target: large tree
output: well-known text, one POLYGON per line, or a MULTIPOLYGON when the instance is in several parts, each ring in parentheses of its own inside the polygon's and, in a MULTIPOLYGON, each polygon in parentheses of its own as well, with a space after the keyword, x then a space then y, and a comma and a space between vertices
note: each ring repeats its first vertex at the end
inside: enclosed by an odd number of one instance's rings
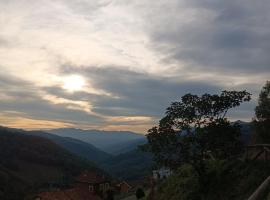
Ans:
POLYGON ((229 122, 226 116, 229 109, 239 106, 243 102, 250 101, 251 97, 251 94, 245 91, 224 91, 219 95, 205 94, 201 96, 190 94, 183 95, 180 101, 174 102, 167 108, 165 117, 160 120, 158 127, 154 127, 147 132, 148 144, 147 146, 148 150, 154 154, 154 158, 157 163, 162 166, 167 166, 174 169, 178 167, 183 163, 190 163, 201 172, 203 168, 202 165, 204 159, 209 156, 215 159, 223 159, 239 153, 241 145, 240 142, 240 130, 238 125, 229 122))
POLYGON ((264 87, 263 87, 259 96, 258 105, 255 109, 256 118, 254 121, 254 122, 256 129, 256 142, 269 143, 270 141, 270 81, 267 81, 264 87))
POLYGON ((263 87, 259 96, 258 105, 255 109, 256 116, 259 121, 269 120, 270 118, 270 81, 267 81, 264 87, 263 87))

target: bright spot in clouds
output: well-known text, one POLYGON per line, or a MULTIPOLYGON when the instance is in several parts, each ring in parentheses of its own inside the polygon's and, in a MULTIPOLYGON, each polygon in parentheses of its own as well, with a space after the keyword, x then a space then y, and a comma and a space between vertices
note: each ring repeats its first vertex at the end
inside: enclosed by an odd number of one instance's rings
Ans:
POLYGON ((81 76, 77 75, 71 75, 69 76, 64 78, 63 81, 63 89, 64 89, 70 92, 73 92, 82 90, 86 83, 85 79, 81 76))
POLYGON ((112 0, 0 0, 0 125, 18 128, 43 128, 70 127, 109 130, 132 130, 137 132, 146 133, 148 129, 157 124, 169 104, 187 93, 199 94, 206 93, 214 94, 224 90, 247 90, 253 94, 253 101, 242 106, 230 114, 230 119, 250 121, 253 116, 260 89, 270 77, 270 59, 269 55, 270 43, 270 5, 267 0, 223 0, 219 1, 185 0, 138 0, 134 1, 112 0))

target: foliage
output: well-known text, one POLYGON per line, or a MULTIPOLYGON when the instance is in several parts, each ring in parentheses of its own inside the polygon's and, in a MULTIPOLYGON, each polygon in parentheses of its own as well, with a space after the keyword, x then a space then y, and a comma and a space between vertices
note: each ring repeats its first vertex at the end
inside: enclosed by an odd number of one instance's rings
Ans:
POLYGON ((147 140, 148 138, 148 144, 145 149, 153 153, 155 161, 162 166, 166 166, 175 170, 180 169, 175 176, 167 181, 166 191, 164 199, 208 199, 208 194, 211 189, 210 185, 214 182, 219 180, 219 173, 217 169, 209 164, 209 160, 218 161, 223 160, 227 160, 241 153, 242 147, 240 133, 240 127, 237 123, 232 124, 226 117, 228 110, 238 106, 244 102, 250 101, 252 95, 245 91, 224 91, 219 95, 215 95, 205 94, 201 96, 189 94, 184 95, 179 102, 174 102, 167 108, 165 117, 160 120, 158 127, 154 127, 148 131, 147 140), (192 166, 190 168, 181 168, 186 165, 192 166), (213 179, 218 179, 212 182, 213 179), (177 181, 174 181, 175 177, 177 181))
POLYGON ((142 188, 138 188, 136 191, 136 197, 137 199, 141 199, 145 197, 145 193, 143 189, 142 188))
POLYGON ((267 81, 264 87, 263 87, 259 96, 258 106, 255 109, 256 116, 259 121, 270 120, 270 81, 267 81))
POLYGON ((205 94, 201 96, 189 94, 184 95, 179 102, 173 102, 166 112, 166 116, 160 120, 159 127, 154 127, 148 131, 147 137, 148 141, 147 150, 153 153, 155 161, 159 164, 174 169, 183 163, 188 163, 192 164, 197 168, 202 170, 202 161, 208 152, 220 159, 237 154, 240 150, 240 128, 236 125, 231 125, 229 121, 225 118, 229 109, 239 106, 243 102, 250 101, 251 97, 251 94, 245 91, 224 91, 219 95, 215 95, 205 94))
POLYGON ((236 123, 232 124, 227 120, 218 120, 217 122, 213 123, 211 123, 207 126, 198 130, 198 135, 197 133, 196 138, 200 146, 200 149, 204 152, 210 151, 212 156, 216 159, 224 159, 228 158, 232 155, 237 155, 240 151, 241 153, 241 133, 240 129, 239 124, 236 123))
POLYGON ((270 141, 270 132, 269 134, 270 126, 270 81, 267 81, 261 92, 259 96, 258 105, 255 109, 256 117, 257 119, 254 120, 254 124, 256 129, 256 142, 265 143, 269 143, 270 141))
POLYGON ((244 200, 248 198, 265 179, 269 176, 270 170, 270 163, 261 161, 251 162, 245 162, 237 160, 208 160, 206 163, 206 170, 205 174, 207 182, 201 187, 199 180, 199 176, 195 169, 190 165, 184 164, 170 177, 160 185, 158 193, 158 200, 199 200, 203 199, 212 200, 220 199, 225 200, 244 200), (202 188, 205 192, 205 196, 201 196, 201 192, 202 188))
POLYGON ((250 101, 252 95, 245 91, 223 91, 220 95, 216 95, 205 94, 201 96, 189 94, 183 95, 180 102, 173 102, 170 107, 167 108, 166 115, 160 122, 160 125, 170 126, 179 130, 186 130, 189 134, 193 128, 199 128, 217 120, 224 119, 229 109, 239 106, 243 102, 250 101))
POLYGON ((168 200, 166 199, 175 200, 199 200, 200 198, 199 177, 197 173, 191 165, 186 164, 178 168, 178 169, 173 176, 170 177, 159 187, 158 200, 168 200))

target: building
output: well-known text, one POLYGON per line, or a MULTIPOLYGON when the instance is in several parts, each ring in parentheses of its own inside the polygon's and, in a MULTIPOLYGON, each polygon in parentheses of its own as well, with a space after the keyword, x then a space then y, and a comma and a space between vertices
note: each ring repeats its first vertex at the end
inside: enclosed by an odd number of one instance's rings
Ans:
POLYGON ((123 181, 117 185, 117 187, 120 193, 123 194, 123 193, 126 194, 130 192, 132 188, 133 187, 129 185, 126 181, 123 181))
POLYGON ((161 168, 157 170, 153 170, 153 178, 156 180, 163 179, 169 177, 172 173, 172 171, 168 168, 162 167, 164 168, 161 168))
POLYGON ((106 197, 107 193, 106 192, 111 189, 110 188, 110 181, 104 176, 98 175, 97 173, 91 172, 87 172, 87 171, 75 178, 76 183, 73 188, 60 190, 60 189, 52 191, 44 192, 38 194, 34 199, 35 200, 102 200, 103 197, 106 197))
POLYGON ((91 193, 95 195, 105 196, 103 195, 110 189, 111 185, 109 180, 104 176, 98 175, 97 173, 91 172, 86 172, 88 171, 84 172, 75 179, 76 181, 76 187, 80 188, 84 190, 88 190, 91 193))
POLYGON ((101 198, 99 196, 95 195, 88 191, 80 189, 81 188, 70 188, 72 189, 60 190, 53 191, 47 192, 43 192, 37 195, 34 199, 37 200, 101 200, 101 198))

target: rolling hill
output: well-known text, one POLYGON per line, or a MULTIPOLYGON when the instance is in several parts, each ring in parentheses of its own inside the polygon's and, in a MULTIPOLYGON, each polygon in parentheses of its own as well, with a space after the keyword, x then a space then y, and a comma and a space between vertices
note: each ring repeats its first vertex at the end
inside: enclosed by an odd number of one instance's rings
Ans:
POLYGON ((111 159, 104 162, 100 167, 101 167, 106 171, 116 177, 126 180, 134 180, 142 178, 147 175, 150 175, 151 173, 152 168, 154 164, 152 156, 150 153, 143 152, 139 149, 136 149, 131 151, 115 156, 111 159))
POLYGON ((95 165, 78 157, 73 155, 50 140, 41 137, 29 135, 14 130, 10 130, 6 128, 0 128, 0 200, 11 200, 22 199, 26 196, 39 190, 42 188, 46 188, 54 186, 66 186, 72 183, 72 177, 87 169, 90 170, 100 171, 95 165))
POLYGON ((126 143, 121 143, 114 145, 109 146, 104 149, 106 150, 104 151, 109 152, 114 155, 118 155, 126 153, 137 149, 139 147, 137 146, 143 145, 147 143, 147 138, 145 137, 143 138, 135 139, 130 141, 124 142, 126 143))
POLYGON ((82 157, 88 160, 97 164, 100 163, 104 162, 104 161, 112 158, 112 155, 109 154, 97 148, 91 144, 72 138, 67 137, 63 137, 56 135, 44 132, 38 131, 31 131, 25 133, 37 136, 38 136, 52 140, 54 142, 63 148, 78 156, 82 157))

